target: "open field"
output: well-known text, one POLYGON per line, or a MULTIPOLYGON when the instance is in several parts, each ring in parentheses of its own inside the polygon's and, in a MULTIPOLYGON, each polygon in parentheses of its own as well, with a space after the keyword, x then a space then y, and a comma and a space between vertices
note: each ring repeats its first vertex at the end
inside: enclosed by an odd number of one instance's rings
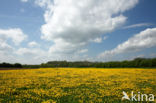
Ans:
MULTIPOLYGON (((106 69, 86 68, 88 69, 78 68, 44 68, 39 69, 7 70, 0 70, 0 103, 4 103, 8 102, 13 103, 42 103, 40 102, 47 103, 102 103, 118 103, 122 102, 121 99, 123 95, 122 92, 124 91, 130 94, 133 90, 136 94, 137 92, 156 95, 156 69, 127 69, 106 69)), ((128 102, 128 100, 124 100, 123 102, 128 102)))

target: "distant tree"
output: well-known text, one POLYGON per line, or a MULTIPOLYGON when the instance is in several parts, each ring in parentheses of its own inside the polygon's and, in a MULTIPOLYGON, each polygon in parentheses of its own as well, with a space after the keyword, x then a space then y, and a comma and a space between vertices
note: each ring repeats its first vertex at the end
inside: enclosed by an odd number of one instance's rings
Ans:
POLYGON ((14 67, 18 68, 22 68, 22 65, 20 63, 16 63, 15 62, 14 67))
POLYGON ((139 67, 137 68, 142 67, 156 67, 156 58, 151 59, 147 58, 136 58, 136 59, 128 61, 129 60, 122 61, 118 61, 102 62, 97 62, 81 61, 70 62, 66 61, 50 61, 46 63, 43 63, 39 65, 22 65, 19 63, 11 64, 7 63, 3 62, 5 63, 0 63, 0 67, 3 68, 10 68, 14 67, 19 68, 23 67, 24 68, 36 68, 45 67, 43 68, 52 67, 90 67, 105 68, 113 68, 128 67, 139 67))

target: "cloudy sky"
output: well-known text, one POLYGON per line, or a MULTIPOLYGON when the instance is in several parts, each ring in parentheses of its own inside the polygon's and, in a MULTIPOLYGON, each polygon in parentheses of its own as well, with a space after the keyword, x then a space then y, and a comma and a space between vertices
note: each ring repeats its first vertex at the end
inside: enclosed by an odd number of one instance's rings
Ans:
POLYGON ((156 0, 0 0, 0 62, 6 62, 13 63, 17 62, 21 63, 36 64, 53 60, 62 60, 75 61, 79 60, 100 61, 128 60, 133 59, 137 57, 142 57, 151 58, 156 57, 156 15, 155 10, 156 0))

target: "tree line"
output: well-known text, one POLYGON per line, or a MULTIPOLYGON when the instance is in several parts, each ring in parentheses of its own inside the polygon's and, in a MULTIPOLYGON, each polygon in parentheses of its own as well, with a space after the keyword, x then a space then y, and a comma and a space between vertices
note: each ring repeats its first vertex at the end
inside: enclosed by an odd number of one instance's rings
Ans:
POLYGON ((12 64, 3 62, 4 63, 0 63, 0 68, 22 68, 23 66, 19 63, 12 64))
POLYGON ((89 67, 104 68, 114 68, 133 67, 137 68, 138 66, 138 68, 143 67, 143 68, 146 67, 156 67, 156 58, 151 58, 153 59, 149 58, 150 59, 146 58, 136 58, 136 59, 128 61, 129 60, 122 61, 118 61, 102 62, 97 62, 81 61, 72 62, 64 61, 50 61, 46 63, 43 63, 39 66, 44 67, 89 67))
POLYGON ((48 68, 53 67, 80 67, 78 68, 85 67, 89 67, 104 68, 127 68, 125 67, 134 68, 132 67, 137 68, 144 68, 148 67, 152 68, 156 67, 156 58, 137 58, 133 60, 118 61, 102 62, 98 62, 82 61, 77 61, 73 62, 65 61, 50 61, 46 63, 43 63, 39 65, 23 65, 18 63, 12 64, 6 63, 2 63, 1 62, 0 67, 9 67, 24 68, 45 68, 50 67, 48 68))

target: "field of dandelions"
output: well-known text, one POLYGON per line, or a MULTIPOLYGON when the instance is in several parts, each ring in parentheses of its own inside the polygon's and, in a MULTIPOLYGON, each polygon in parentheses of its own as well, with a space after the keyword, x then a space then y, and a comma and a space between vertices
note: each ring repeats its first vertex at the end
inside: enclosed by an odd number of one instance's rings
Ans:
POLYGON ((33 69, 11 70, 0 70, 0 103, 120 103, 125 101, 121 101, 122 95, 123 97, 122 91, 130 92, 133 91, 139 91, 146 94, 151 93, 156 95, 156 69, 137 69, 133 68, 129 69, 130 68, 119 69, 121 68, 115 69, 107 69, 85 68, 41 68, 39 69, 33 69))

